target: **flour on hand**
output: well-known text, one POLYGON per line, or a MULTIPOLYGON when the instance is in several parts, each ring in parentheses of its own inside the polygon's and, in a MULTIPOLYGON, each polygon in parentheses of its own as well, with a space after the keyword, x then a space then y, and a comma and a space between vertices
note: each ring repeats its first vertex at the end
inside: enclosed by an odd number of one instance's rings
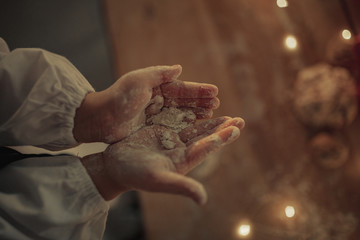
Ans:
POLYGON ((163 134, 160 139, 162 146, 166 149, 171 150, 169 149, 174 149, 176 144, 172 139, 171 136, 170 132, 166 131, 168 132, 163 132, 163 134))
MULTIPOLYGON (((196 115, 191 110, 187 109, 182 109, 171 107, 163 107, 159 113, 150 117, 147 121, 148 125, 158 125, 163 126, 173 132, 178 133, 184 129, 188 127, 193 125, 196 119, 196 115)), ((176 143, 172 140, 171 133, 164 131, 160 139, 161 143, 165 149, 171 150, 175 148, 176 143)))
POLYGON ((160 125, 166 127, 174 132, 178 133, 184 129, 188 127, 193 125, 194 121, 196 120, 196 116, 193 112, 193 111, 187 109, 185 110, 180 109, 172 107, 169 108, 165 107, 161 110, 161 112, 157 114, 150 117, 147 122, 152 125, 160 125))

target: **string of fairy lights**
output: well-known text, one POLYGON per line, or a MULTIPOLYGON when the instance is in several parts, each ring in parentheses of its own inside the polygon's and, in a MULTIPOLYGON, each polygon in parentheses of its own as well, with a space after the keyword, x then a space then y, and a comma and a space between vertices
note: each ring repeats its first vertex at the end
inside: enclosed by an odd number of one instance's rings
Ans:
MULTIPOLYGON (((339 0, 341 3, 342 10, 345 16, 349 26, 349 28, 344 28, 339 31, 339 37, 346 41, 353 38, 353 33, 356 37, 357 33, 354 24, 351 18, 348 6, 344 0, 339 0)), ((254 225, 253 225, 249 219, 242 219, 238 224, 236 228, 236 234, 238 238, 243 239, 250 239, 252 235, 254 225)), ((290 51, 296 51, 299 46, 296 36, 292 34, 289 34, 284 37, 283 44, 286 49, 290 51)), ((297 212, 295 206, 291 204, 284 204, 282 207, 282 213, 283 218, 287 219, 291 219, 296 217, 297 212)), ((289 4, 288 0, 276 0, 277 7, 282 8, 288 8, 289 4)))
MULTIPOLYGON (((247 239, 251 237, 252 227, 252 225, 250 221, 248 220, 242 220, 238 226, 237 225, 236 231, 237 235, 242 239, 247 239)), ((291 205, 288 205, 284 206, 282 215, 286 218, 289 219, 291 219, 295 217, 296 213, 295 207, 291 205)))
MULTIPOLYGON (((345 40, 350 40, 352 37, 352 33, 353 31, 356 36, 356 30, 354 26, 354 24, 351 17, 350 16, 348 8, 345 1, 341 0, 340 1, 341 5, 346 17, 347 21, 349 25, 350 29, 343 28, 345 29, 340 30, 340 36, 345 40)), ((290 34, 285 36, 284 41, 284 46, 289 50, 296 50, 298 47, 298 43, 297 39, 294 35, 290 34)), ((285 8, 289 6, 289 4, 287 0, 277 0, 276 3, 279 8, 285 8)))

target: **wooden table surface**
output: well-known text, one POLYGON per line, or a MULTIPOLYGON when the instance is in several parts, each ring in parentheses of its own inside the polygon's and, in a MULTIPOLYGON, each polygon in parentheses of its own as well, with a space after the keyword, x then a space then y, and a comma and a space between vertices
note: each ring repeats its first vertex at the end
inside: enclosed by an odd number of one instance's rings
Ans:
MULTIPOLYGON (((292 110, 291 91, 298 71, 321 61, 325 61, 334 45, 338 41, 340 30, 348 26, 338 0, 313 0, 289 1, 289 8, 278 8, 275 0, 257 0, 184 0, 180 1, 164 0, 103 0, 104 11, 117 77, 131 70, 153 65, 166 65, 179 64, 183 66, 182 80, 212 83, 218 86, 221 105, 214 117, 224 115, 244 117, 246 126, 239 140, 208 159, 189 175, 204 183, 209 196, 209 202, 201 208, 185 197, 162 194, 140 193, 147 239, 151 240, 228 239, 241 239, 235 231, 244 220, 251 226, 251 239, 261 240, 284 239, 317 239, 355 240, 360 239, 360 118, 356 119, 352 125, 340 130, 351 150, 351 156, 343 167, 332 170, 324 169, 315 164, 309 157, 308 146, 310 131, 297 120, 292 110), (299 47, 293 51, 284 48, 283 39, 288 33, 297 37, 299 47), (286 218, 283 211, 288 204, 297 210, 294 218, 286 218)), ((349 0, 355 22, 360 26, 360 5, 355 1, 349 0)))

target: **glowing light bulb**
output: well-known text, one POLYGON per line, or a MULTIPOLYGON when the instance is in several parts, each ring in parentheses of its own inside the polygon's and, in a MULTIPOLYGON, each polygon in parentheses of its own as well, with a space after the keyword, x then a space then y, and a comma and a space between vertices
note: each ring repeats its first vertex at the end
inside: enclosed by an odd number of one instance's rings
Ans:
POLYGON ((295 208, 292 206, 286 206, 285 209, 285 213, 286 217, 291 218, 295 216, 295 208))
POLYGON ((350 31, 348 29, 344 29, 341 34, 342 38, 346 40, 347 40, 351 39, 352 35, 350 31))
POLYGON ((251 231, 251 226, 248 224, 243 224, 239 226, 238 231, 237 231, 239 236, 241 237, 245 237, 249 235, 251 231))
POLYGON ((290 50, 295 50, 297 47, 297 38, 296 40, 295 36, 291 35, 287 35, 289 36, 286 36, 284 41, 285 47, 289 49, 290 50))
POLYGON ((281 8, 289 7, 288 6, 288 1, 286 0, 277 0, 277 2, 276 2, 278 7, 281 8))

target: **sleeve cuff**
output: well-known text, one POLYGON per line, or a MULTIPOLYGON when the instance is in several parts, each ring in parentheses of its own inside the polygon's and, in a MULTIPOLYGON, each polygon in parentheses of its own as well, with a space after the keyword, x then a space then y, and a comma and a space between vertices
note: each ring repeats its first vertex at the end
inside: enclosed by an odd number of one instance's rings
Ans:
POLYGON ((87 93, 95 91, 89 83, 77 69, 65 58, 47 51, 38 49, 19 49, 12 52, 16 61, 32 61, 36 58, 36 64, 28 67, 28 82, 35 82, 25 100, 20 107, 11 118, 0 127, 0 131, 2 135, 1 139, 6 139, 6 146, 32 145, 52 150, 60 150, 76 146, 78 144, 73 136, 74 119, 76 110, 81 104, 87 93))

